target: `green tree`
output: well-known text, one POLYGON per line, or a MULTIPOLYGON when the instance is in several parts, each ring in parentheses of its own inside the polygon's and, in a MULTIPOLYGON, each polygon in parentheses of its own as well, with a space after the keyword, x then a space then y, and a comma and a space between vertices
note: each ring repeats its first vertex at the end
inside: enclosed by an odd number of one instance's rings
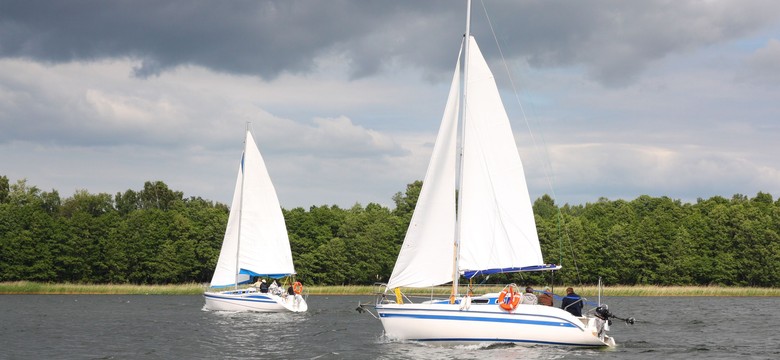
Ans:
POLYGON ((395 208, 393 211, 395 215, 404 218, 410 219, 414 210, 422 188, 422 181, 419 180, 407 185, 405 193, 398 192, 392 198, 395 204, 395 208))
POLYGON ((9 180, 7 176, 0 176, 0 204, 7 203, 8 201, 10 191, 10 187, 9 180))
POLYGON ((182 192, 170 190, 166 184, 161 181, 156 181, 152 182, 148 181, 144 185, 144 189, 138 193, 139 200, 143 209, 152 209, 167 210, 171 208, 176 201, 183 201, 183 194, 182 192))

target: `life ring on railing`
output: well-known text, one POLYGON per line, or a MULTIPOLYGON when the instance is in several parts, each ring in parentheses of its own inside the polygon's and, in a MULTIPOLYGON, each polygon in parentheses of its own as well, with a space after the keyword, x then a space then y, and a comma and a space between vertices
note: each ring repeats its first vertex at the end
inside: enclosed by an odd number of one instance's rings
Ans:
POLYGON ((301 294, 302 290, 303 290, 303 286, 300 282, 296 281, 293 285, 293 291, 297 294, 301 294))
POLYGON ((520 302, 522 296, 519 292, 515 292, 511 287, 507 287, 501 292, 498 298, 498 302, 500 307, 505 310, 508 311, 514 310, 520 302))

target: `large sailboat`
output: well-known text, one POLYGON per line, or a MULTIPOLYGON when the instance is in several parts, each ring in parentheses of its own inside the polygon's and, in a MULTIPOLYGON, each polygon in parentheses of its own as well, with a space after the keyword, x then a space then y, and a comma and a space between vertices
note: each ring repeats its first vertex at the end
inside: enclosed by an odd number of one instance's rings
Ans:
POLYGON ((615 342, 608 334, 610 313, 603 307, 598 311, 575 316, 559 307, 523 304, 519 300, 521 293, 515 286, 507 286, 502 292, 479 295, 459 294, 459 277, 471 279, 475 276, 526 271, 559 270, 561 266, 544 264, 523 168, 508 119, 492 74, 475 40, 470 34, 470 0, 467 11, 466 34, 462 43, 443 117, 421 192, 395 266, 383 294, 373 306, 388 338, 442 344, 524 343, 582 346, 614 346, 615 342), (451 297, 412 303, 400 289, 432 287, 452 282, 451 297))
POLYGON ((307 310, 306 300, 301 294, 303 288, 299 282, 292 282, 295 273, 288 234, 278 198, 262 157, 251 132, 248 125, 240 164, 227 226, 216 268, 210 284, 211 288, 228 290, 204 292, 206 310, 270 312, 303 312, 307 310), (275 279, 285 279, 290 282, 289 291, 285 291, 283 286, 278 288, 274 287, 267 291, 261 282, 256 286, 239 286, 251 283, 252 278, 275 279))

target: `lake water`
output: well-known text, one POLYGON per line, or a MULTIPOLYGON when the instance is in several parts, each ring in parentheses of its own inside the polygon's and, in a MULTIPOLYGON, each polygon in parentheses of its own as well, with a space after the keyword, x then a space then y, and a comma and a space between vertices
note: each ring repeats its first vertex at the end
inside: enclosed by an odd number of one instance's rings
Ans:
POLYGON ((630 326, 616 320, 610 333, 617 339, 618 347, 605 350, 542 346, 495 345, 486 347, 466 346, 449 348, 388 341, 382 337, 382 327, 377 319, 355 311, 358 303, 372 301, 371 296, 309 296, 309 312, 302 314, 269 314, 208 312, 202 310, 203 298, 198 296, 86 295, 0 295, 0 359, 250 359, 584 359, 593 358, 616 359, 683 359, 696 358, 719 359, 780 359, 780 298, 618 297, 605 299, 615 315, 636 318, 636 325, 630 326))

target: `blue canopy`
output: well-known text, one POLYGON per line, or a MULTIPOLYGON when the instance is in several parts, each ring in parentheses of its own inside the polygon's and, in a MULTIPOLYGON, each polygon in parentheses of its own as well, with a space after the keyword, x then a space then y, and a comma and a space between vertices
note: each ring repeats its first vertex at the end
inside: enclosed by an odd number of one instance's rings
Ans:
POLYGON ((470 270, 464 271, 463 276, 470 279, 478 275, 487 275, 499 273, 527 272, 536 271, 549 271, 558 270, 563 267, 558 265, 552 264, 545 264, 543 265, 535 265, 522 267, 500 268, 495 269, 475 270, 470 270))
MULTIPOLYGON (((295 273, 272 274, 260 274, 249 270, 243 269, 242 269, 238 272, 241 274, 249 275, 251 277, 258 277, 256 276, 264 277, 268 277, 270 278, 277 279, 292 275, 295 273)), ((243 282, 241 283, 245 283, 247 282, 243 282)))

